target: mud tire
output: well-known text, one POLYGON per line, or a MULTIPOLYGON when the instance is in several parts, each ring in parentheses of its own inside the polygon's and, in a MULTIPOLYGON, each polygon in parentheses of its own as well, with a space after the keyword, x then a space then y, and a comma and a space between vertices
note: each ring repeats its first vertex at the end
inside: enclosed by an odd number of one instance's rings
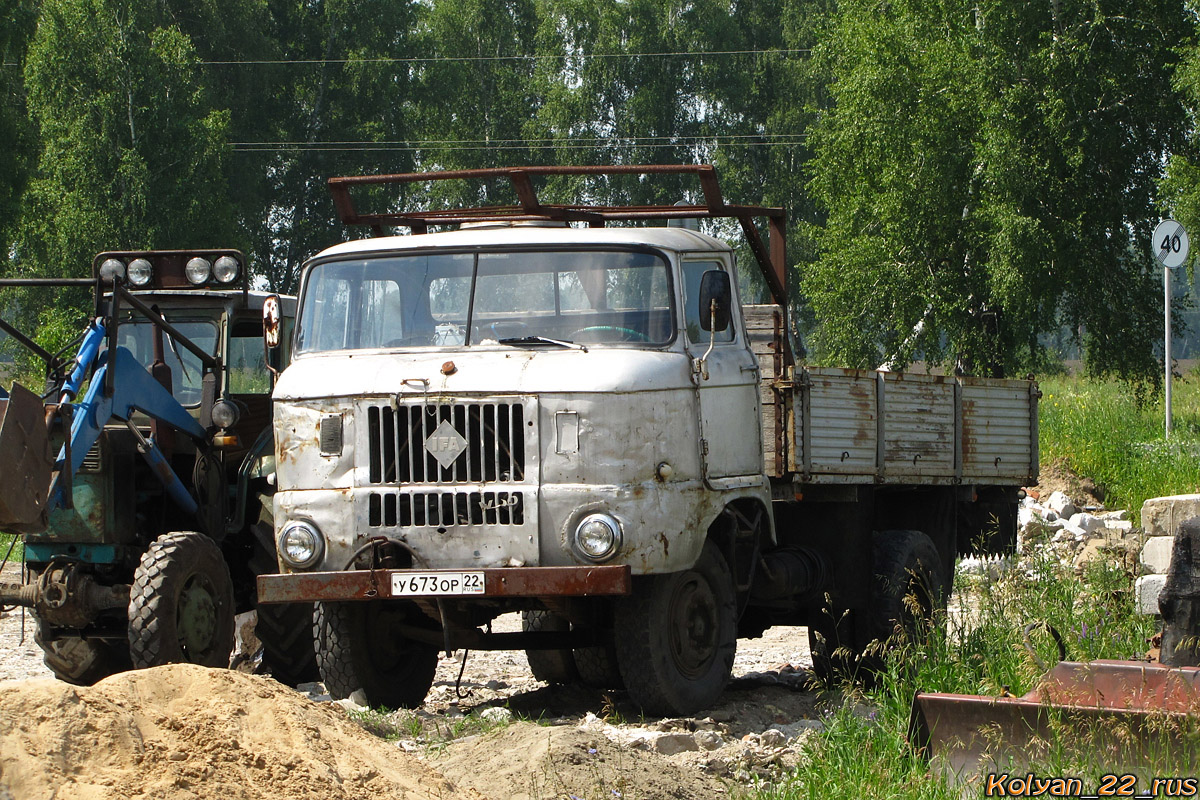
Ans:
POLYGON ((626 685, 619 668, 615 646, 611 644, 576 649, 572 653, 580 681, 586 686, 597 689, 625 689, 626 685))
POLYGON ((312 621, 314 612, 312 603, 289 603, 285 604, 261 604, 256 607, 257 619, 255 632, 263 647, 263 666, 268 673, 278 681, 292 687, 321 680, 314 647, 312 621))
POLYGON ((699 558, 691 570, 636 579, 632 596, 618 600, 614 610, 614 629, 622 633, 614 641, 619 669, 632 698, 646 713, 681 716, 692 714, 714 703, 730 680, 736 647, 737 609, 732 573, 719 548, 707 541, 699 558))
POLYGON ((175 532, 162 535, 144 553, 134 576, 128 613, 129 649, 133 666, 141 669, 169 663, 190 663, 213 667, 228 668, 235 637, 235 608, 233 588, 228 567, 218 545, 204 534, 196 532, 175 532))
POLYGON ((437 663, 437 648, 430 644, 414 641, 395 632, 396 623, 419 613, 400 603, 365 602, 333 603, 315 603, 313 628, 317 663, 327 690, 336 699, 346 699, 360 690, 367 705, 392 709, 417 707, 422 704, 433 681, 437 663))
MULTIPOLYGON (((260 604, 256 603, 256 622, 255 633, 263 648, 262 668, 277 680, 291 687, 322 680, 317 664, 313 636, 313 620, 314 610, 311 603, 260 604)), ((267 552, 260 537, 250 567, 254 576, 277 572, 277 565, 274 552, 267 552)), ((264 538, 271 542, 271 533, 264 538)))
POLYGON ((39 619, 34 637, 36 643, 43 652, 44 665, 61 681, 79 686, 89 686, 109 676, 132 668, 127 641, 117 640, 85 639, 78 636, 63 636, 49 641, 46 635, 46 627, 39 619))
MULTIPOLYGON (((530 668, 535 678, 546 683, 562 685, 576 682, 580 679, 572 650, 564 649, 541 649, 525 651, 530 668)), ((563 617, 546 610, 535 609, 522 611, 522 631, 527 632, 567 632, 570 628, 570 623, 563 617)))
POLYGON ((884 644, 899 637, 913 638, 929 628, 936 610, 944 607, 946 596, 946 582, 943 576, 942 560, 932 540, 923 532, 911 530, 876 531, 873 540, 874 571, 872 589, 872 603, 869 621, 871 636, 884 644))

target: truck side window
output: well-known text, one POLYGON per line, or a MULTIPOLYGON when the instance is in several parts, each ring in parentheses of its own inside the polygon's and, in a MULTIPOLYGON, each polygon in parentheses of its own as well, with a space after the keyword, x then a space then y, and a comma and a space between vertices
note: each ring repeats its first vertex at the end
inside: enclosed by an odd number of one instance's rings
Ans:
MULTIPOLYGON (((708 261, 687 261, 682 264, 681 270, 683 278, 686 332, 690 343, 707 343, 710 338, 710 333, 704 330, 700 322, 698 305, 701 280, 704 273, 710 270, 724 270, 723 265, 718 262, 708 261)), ((734 338, 734 326, 732 322, 725 330, 716 332, 715 341, 719 343, 731 342, 734 338)))

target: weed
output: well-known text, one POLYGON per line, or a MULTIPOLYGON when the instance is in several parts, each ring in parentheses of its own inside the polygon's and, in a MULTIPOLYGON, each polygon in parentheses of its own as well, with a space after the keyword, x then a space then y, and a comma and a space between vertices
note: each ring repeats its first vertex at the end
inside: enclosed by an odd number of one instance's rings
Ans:
MULTIPOLYGON (((907 736, 913 699, 918 690, 996 696, 1006 691, 1019 696, 1033 688, 1047 665, 1059 660, 1058 647, 1050 636, 1031 630, 1027 642, 1023 632, 1026 622, 1043 621, 1060 633, 1070 659, 1135 658, 1143 653, 1155 622, 1135 613, 1131 585, 1134 577, 1118 565, 1097 562, 1080 574, 1045 557, 1026 569, 1008 569, 995 581, 955 582, 968 613, 939 614, 933 624, 909 637, 892 637, 891 653, 873 690, 850 690, 841 705, 822 717, 826 729, 803 745, 808 752, 791 778, 778 788, 753 795, 760 800, 788 800, 805 797, 959 798, 963 791, 912 749, 907 736), (863 703, 873 707, 874 713, 861 714, 863 703)), ((1195 719, 1164 716, 1147 721, 1144 731, 1109 719, 1091 725, 1051 713, 1044 737, 1033 737, 1023 753, 1033 761, 1021 770, 1044 776, 1078 775, 1090 791, 1118 761, 1132 757, 1150 773, 1161 775, 1187 774, 1189 759, 1200 750, 1200 726, 1195 719)), ((994 753, 1001 753, 1003 736, 994 740, 994 753)))
POLYGON ((394 741, 405 737, 414 738, 420 734, 422 727, 421 719, 413 712, 393 711, 383 707, 375 708, 351 709, 348 713, 349 718, 369 733, 389 741, 394 741))
POLYGON ((1200 481, 1200 380, 1191 378, 1175 382, 1173 396, 1173 431, 1171 439, 1164 440, 1164 415, 1161 401, 1138 404, 1122 384, 1112 381, 1054 378, 1041 381, 1042 398, 1039 404, 1039 430, 1040 452, 1043 464, 1062 459, 1078 474, 1088 476, 1105 489, 1108 507, 1128 508, 1137 523, 1143 501, 1150 498, 1198 491, 1200 481))

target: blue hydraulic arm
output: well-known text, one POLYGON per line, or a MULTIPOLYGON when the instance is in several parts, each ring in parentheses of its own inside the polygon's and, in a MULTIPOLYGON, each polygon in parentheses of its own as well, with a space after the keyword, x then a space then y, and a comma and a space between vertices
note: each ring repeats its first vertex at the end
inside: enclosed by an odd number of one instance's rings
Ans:
MULTIPOLYGON (((133 412, 139 411, 184 432, 198 441, 204 441, 206 432, 169 391, 153 378, 126 348, 120 347, 100 353, 99 348, 106 335, 105 327, 98 321, 91 325, 80 349, 79 356, 63 387, 63 400, 68 401, 74 397, 94 360, 99 364, 89 383, 84 397, 73 409, 69 448, 64 446, 59 454, 56 469, 60 475, 65 469, 71 475, 76 474, 88 452, 109 420, 115 417, 128 423, 139 440, 139 449, 176 503, 189 512, 196 512, 196 503, 151 439, 143 438, 130 421, 133 412), (109 385, 113 386, 111 396, 106 396, 104 389, 109 385), (69 452, 70 464, 65 464, 69 452)), ((50 499, 50 510, 66 506, 64 488, 56 484, 50 499)))

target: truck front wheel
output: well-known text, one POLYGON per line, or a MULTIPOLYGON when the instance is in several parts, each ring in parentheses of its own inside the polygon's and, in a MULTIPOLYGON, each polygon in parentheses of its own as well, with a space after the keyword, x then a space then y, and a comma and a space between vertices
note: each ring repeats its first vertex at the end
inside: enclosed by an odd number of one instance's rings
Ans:
POLYGON ((736 645, 736 596, 731 572, 719 549, 708 541, 695 565, 689 571, 636 578, 632 595, 617 601, 614 611, 615 644, 619 669, 632 699, 650 714, 687 715, 714 703, 730 680, 736 645))
POLYGON ((134 667, 142 668, 171 663, 190 663, 213 667, 228 667, 234 642, 234 597, 230 573, 220 549, 212 539, 198 532, 175 532, 161 535, 144 553, 135 574, 130 596, 128 632, 130 653, 134 667))
POLYGON ((421 705, 433 681, 437 663, 437 649, 433 645, 412 640, 398 632, 397 627, 418 612, 410 605, 394 602, 356 602, 352 603, 315 603, 314 632, 317 663, 327 689, 333 697, 345 700, 361 690, 363 697, 355 700, 374 707, 399 708, 414 708, 421 705))

